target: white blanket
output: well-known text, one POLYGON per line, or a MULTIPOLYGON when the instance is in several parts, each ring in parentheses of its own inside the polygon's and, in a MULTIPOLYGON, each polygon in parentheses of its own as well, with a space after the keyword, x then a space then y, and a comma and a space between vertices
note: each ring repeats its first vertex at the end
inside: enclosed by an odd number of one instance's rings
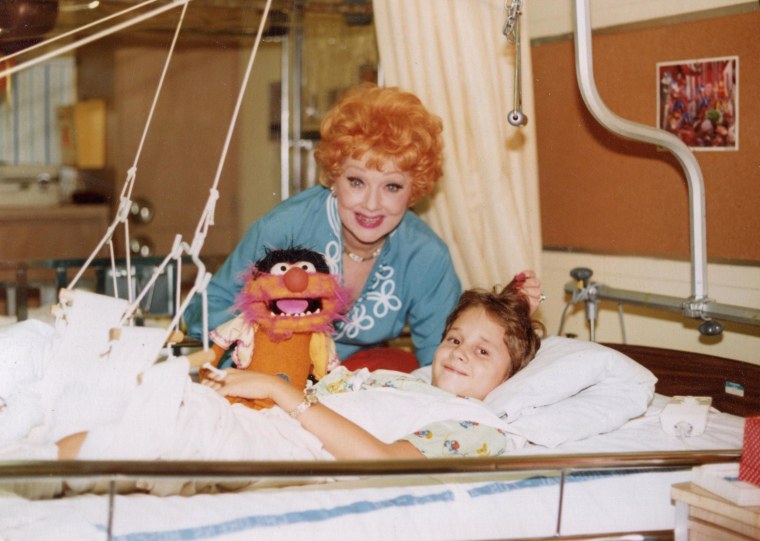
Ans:
MULTIPOLYGON (((177 358, 157 364, 146 372, 120 422, 92 430, 80 455, 81 459, 194 460, 301 460, 333 458, 323 448, 319 440, 278 407, 256 411, 238 404, 231 405, 221 396, 207 387, 191 382, 187 374, 187 359, 177 358)), ((323 404, 363 427, 382 441, 394 442, 438 420, 468 420, 503 428, 504 422, 479 402, 466 400, 444 393, 432 395, 406 390, 379 388, 327 396, 322 399, 323 404)), ((517 438, 511 448, 523 442, 517 438)))
POLYGON ((42 379, 45 368, 45 362, 52 343, 54 331, 51 326, 34 320, 30 320, 18 324, 0 327, 0 450, 25 437, 33 427, 41 425, 44 421, 41 393, 37 385, 42 379))
MULTIPOLYGON (((334 458, 323 448, 319 440, 278 407, 265 410, 253 410, 241 405, 231 405, 215 391, 191 381, 187 358, 171 358, 147 367, 145 363, 114 355, 119 344, 101 341, 87 358, 72 360, 73 348, 67 347, 66 363, 55 355, 61 337, 44 323, 30 322, 3 329, 0 340, 14 345, 0 362, 0 367, 6 374, 4 392, 9 402, 0 414, 3 438, 0 442, 0 459, 26 458, 35 444, 45 447, 44 457, 50 454, 51 443, 66 435, 85 430, 89 433, 78 457, 87 460, 309 460, 334 458), (140 385, 135 377, 138 369, 142 371, 140 385), (20 347, 30 342, 35 347, 20 347)), ((504 422, 479 401, 465 400, 443 392, 428 394, 407 389, 377 388, 325 396, 322 400, 325 405, 358 424, 384 442, 396 441, 436 421, 466 420, 503 428, 504 422)), ((155 349, 161 334, 149 337, 150 349, 155 349)), ((358 379, 370 377, 366 369, 351 376, 358 379)), ((520 447, 524 441, 514 436, 510 448, 520 447)), ((133 334, 126 338, 133 342, 139 338, 133 334)))
POLYGON ((253 410, 241 405, 231 405, 215 391, 191 381, 188 375, 188 364, 185 358, 176 358, 157 364, 145 373, 120 421, 91 431, 80 453, 80 459, 131 460, 274 460, 328 458, 317 439, 301 428, 299 423, 285 414, 278 407, 267 410, 253 410))
POLYGON ((88 329, 93 318, 82 318, 78 312, 69 311, 53 325, 35 320, 0 327, 0 457, 4 447, 23 439, 32 440, 42 444, 56 441, 65 436, 120 419, 137 383, 137 376, 156 360, 165 340, 166 330, 143 327, 119 327, 124 301, 76 291, 77 300, 87 308, 96 298, 100 303, 101 320, 97 329, 88 329), (111 339, 110 332, 114 327, 120 330, 119 339, 111 339))

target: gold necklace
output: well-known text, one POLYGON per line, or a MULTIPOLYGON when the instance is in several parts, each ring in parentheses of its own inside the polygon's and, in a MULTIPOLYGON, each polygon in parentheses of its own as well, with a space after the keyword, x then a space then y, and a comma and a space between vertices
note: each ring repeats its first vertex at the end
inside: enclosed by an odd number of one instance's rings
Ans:
POLYGON ((345 247, 345 245, 343 249, 345 254, 353 261, 359 263, 374 259, 378 256, 382 249, 382 245, 376 249, 371 255, 367 256, 361 256, 352 252, 345 247))

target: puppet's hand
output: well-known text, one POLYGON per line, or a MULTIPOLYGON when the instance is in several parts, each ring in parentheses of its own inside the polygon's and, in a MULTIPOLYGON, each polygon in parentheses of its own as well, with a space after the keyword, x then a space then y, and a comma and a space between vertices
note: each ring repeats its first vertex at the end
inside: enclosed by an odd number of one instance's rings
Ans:
POLYGON ((545 296, 541 290, 541 283, 533 270, 527 270, 520 273, 514 277, 513 282, 514 286, 522 292, 528 300, 530 305, 530 313, 533 314, 538 308, 540 304, 544 302, 545 296))

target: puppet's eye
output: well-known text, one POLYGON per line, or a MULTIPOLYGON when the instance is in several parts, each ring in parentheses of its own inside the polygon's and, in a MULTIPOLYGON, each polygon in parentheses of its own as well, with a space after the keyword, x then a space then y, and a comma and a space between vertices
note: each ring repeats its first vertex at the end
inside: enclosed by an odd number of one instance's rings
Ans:
POLYGON ((295 263, 294 262, 293 267, 298 267, 308 273, 317 273, 316 268, 314 264, 308 261, 299 261, 295 263))
POLYGON ((270 274, 275 275, 283 275, 291 268, 291 264, 285 262, 281 262, 275 264, 271 267, 270 274))

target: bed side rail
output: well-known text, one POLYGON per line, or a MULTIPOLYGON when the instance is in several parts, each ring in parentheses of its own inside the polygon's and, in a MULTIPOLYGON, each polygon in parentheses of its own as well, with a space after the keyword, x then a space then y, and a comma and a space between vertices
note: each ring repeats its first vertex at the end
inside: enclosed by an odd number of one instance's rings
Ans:
POLYGON ((370 461, 254 461, 248 462, 224 461, 27 461, 0 462, 0 480, 39 477, 81 477, 104 476, 133 477, 177 477, 193 479, 212 478, 290 478, 453 474, 461 473, 558 470, 567 471, 631 468, 689 468, 703 464, 739 461, 741 454, 740 448, 714 451, 679 451, 657 452, 541 455, 477 458, 370 461))

